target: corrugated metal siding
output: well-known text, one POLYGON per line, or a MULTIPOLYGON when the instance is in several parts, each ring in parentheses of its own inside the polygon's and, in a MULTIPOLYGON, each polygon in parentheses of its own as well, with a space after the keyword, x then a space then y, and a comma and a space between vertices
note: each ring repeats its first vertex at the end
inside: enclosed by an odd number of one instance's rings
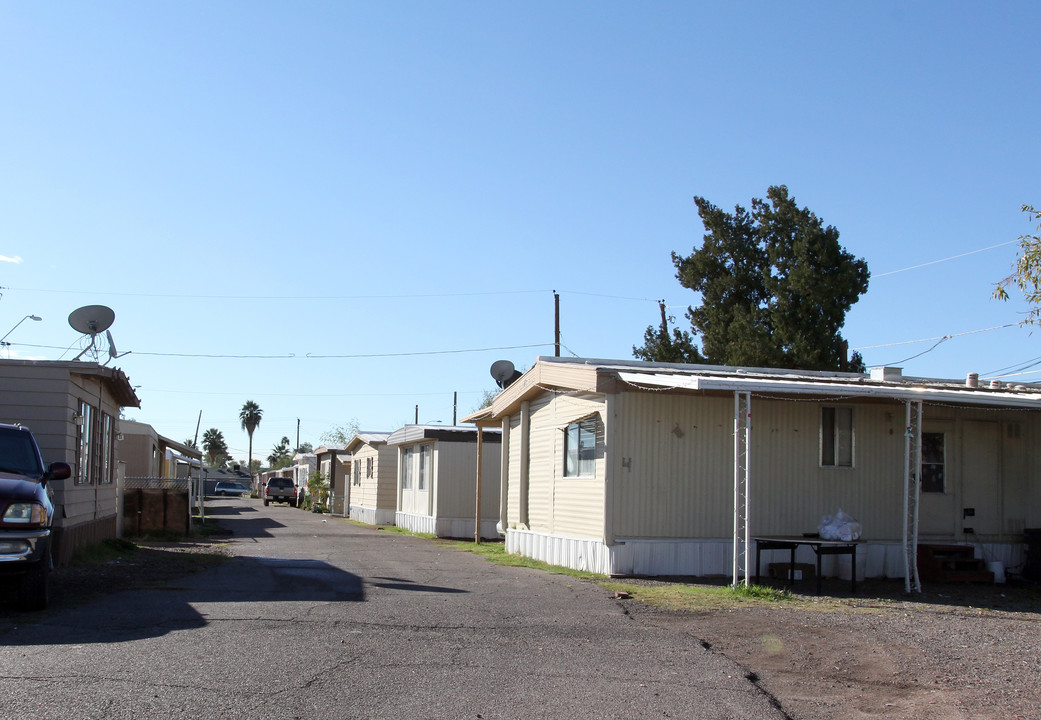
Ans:
POLYGON ((520 521, 521 454, 523 449, 523 442, 521 430, 521 420, 519 414, 509 417, 510 428, 508 453, 509 481, 507 491, 507 525, 512 527, 517 525, 520 521))
POLYGON ((598 421, 595 473, 593 477, 563 477, 564 462, 563 455, 564 433, 568 424, 580 418, 602 411, 604 404, 602 396, 586 394, 547 394, 532 402, 529 502, 529 526, 532 531, 552 533, 580 538, 603 538, 605 453, 603 421, 598 421))
POLYGON ((724 537, 732 533, 732 520, 728 509, 732 508, 733 404, 731 399, 671 395, 663 393, 620 393, 615 404, 614 431, 616 445, 609 453, 611 482, 615 483, 614 534, 620 538, 668 537, 724 537))

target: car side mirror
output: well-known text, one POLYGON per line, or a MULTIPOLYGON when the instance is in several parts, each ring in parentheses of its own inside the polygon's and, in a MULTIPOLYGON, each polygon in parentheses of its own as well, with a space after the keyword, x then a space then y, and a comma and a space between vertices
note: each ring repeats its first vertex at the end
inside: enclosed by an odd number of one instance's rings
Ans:
POLYGON ((43 476, 43 480, 63 480, 69 478, 72 474, 72 468, 68 463, 62 462, 53 462, 49 467, 47 471, 43 476))

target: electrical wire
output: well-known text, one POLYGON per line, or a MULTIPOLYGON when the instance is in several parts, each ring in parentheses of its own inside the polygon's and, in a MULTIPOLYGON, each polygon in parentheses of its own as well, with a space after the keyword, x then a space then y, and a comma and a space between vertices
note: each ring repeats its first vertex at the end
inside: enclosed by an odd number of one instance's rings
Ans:
POLYGON ((875 279, 892 275, 937 264, 979 253, 1020 242, 1018 239, 1004 242, 994 245, 941 259, 936 260, 900 269, 877 274, 872 274, 870 278, 875 279))

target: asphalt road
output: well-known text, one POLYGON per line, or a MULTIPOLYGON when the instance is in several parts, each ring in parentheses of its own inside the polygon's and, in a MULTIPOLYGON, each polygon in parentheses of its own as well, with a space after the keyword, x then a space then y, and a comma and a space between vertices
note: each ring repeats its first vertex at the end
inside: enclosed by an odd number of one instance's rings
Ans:
POLYGON ((0 717, 75 720, 135 718, 274 719, 549 718, 784 718, 738 666, 702 647, 695 637, 639 624, 603 589, 591 583, 529 569, 498 567, 475 555, 441 547, 427 540, 385 533, 280 505, 267 507, 246 498, 215 501, 210 511, 232 532, 233 560, 164 588, 119 593, 54 613, 0 636, 0 717))

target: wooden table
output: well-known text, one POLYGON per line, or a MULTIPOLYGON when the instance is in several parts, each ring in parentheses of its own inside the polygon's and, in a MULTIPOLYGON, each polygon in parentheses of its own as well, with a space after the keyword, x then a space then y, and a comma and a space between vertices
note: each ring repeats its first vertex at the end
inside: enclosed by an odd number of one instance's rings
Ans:
POLYGON ((821 555, 851 555, 851 592, 856 593, 856 549, 859 541, 826 540, 819 537, 792 537, 757 537, 753 538, 756 545, 756 567, 755 578, 758 585, 760 577, 760 553, 764 550, 790 550, 789 577, 789 588, 794 584, 795 560, 795 551, 798 546, 803 545, 811 547, 816 555, 816 594, 821 595, 821 555))

